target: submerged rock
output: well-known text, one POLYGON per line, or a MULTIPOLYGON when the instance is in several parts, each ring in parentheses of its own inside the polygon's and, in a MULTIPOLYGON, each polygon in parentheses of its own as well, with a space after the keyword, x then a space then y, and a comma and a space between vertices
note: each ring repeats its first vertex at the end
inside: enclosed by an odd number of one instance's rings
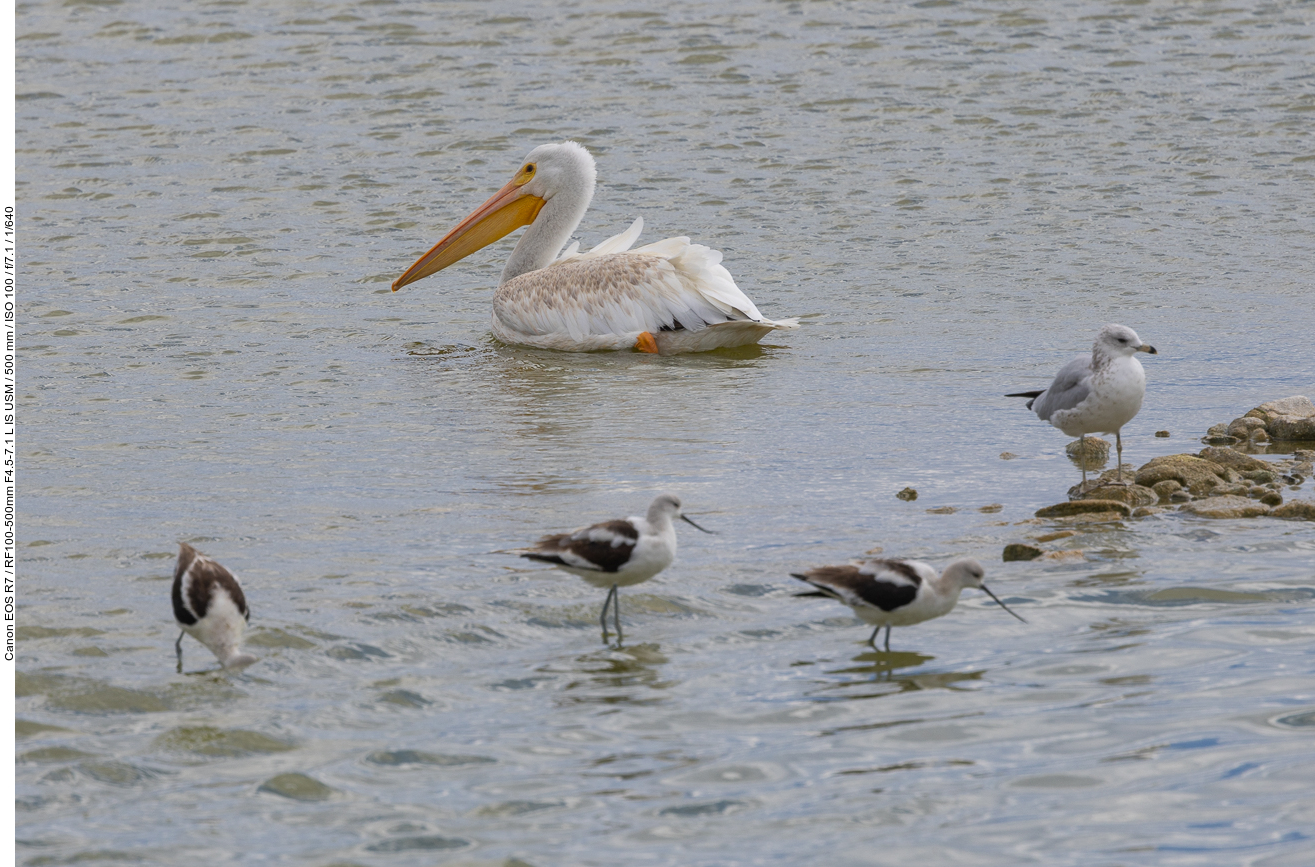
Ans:
POLYGON ((910 487, 906 487, 896 494, 897 498, 906 501, 912 501, 916 500, 918 496, 918 492, 914 489, 910 487))
POLYGON ((1180 511, 1208 518, 1246 518, 1266 515, 1271 512, 1271 507, 1246 497, 1230 495, 1195 500, 1181 507, 1180 511))

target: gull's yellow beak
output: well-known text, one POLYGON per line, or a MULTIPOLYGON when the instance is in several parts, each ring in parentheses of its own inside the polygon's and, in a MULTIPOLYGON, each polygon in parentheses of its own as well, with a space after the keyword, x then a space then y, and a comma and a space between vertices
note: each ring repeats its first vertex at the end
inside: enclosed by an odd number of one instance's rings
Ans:
POLYGON ((441 270, 507 235, 516 229, 533 223, 546 200, 522 189, 533 178, 534 166, 528 165, 520 170, 515 178, 464 219, 392 284, 393 291, 441 270))

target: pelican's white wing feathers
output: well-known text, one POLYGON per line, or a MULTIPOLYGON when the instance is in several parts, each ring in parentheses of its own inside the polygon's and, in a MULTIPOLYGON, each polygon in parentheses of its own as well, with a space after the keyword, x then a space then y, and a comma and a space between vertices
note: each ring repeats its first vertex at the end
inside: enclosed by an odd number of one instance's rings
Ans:
MULTIPOLYGON (((629 348, 640 333, 697 332, 733 321, 765 330, 796 327, 796 320, 774 321, 766 320, 721 264, 722 253, 680 237, 629 250, 643 228, 641 218, 628 229, 581 254, 575 244, 550 266, 515 277, 498 288, 494 300, 494 332, 503 340, 560 349, 561 336, 579 348, 608 349, 629 348)), ((711 349, 732 336, 729 328, 722 338, 700 340, 711 349)))

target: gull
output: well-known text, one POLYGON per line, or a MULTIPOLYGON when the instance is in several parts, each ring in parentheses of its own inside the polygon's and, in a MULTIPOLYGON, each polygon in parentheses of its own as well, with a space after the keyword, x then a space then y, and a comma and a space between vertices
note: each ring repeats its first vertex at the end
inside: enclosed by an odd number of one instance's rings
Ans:
POLYGON ((1089 433, 1115 433, 1118 456, 1118 483, 1122 484, 1122 450, 1120 429, 1139 412, 1145 393, 1145 373, 1134 353, 1158 354, 1155 348, 1144 343, 1133 329, 1117 324, 1103 326, 1097 336, 1090 357, 1079 356, 1063 366, 1048 389, 1009 394, 1005 396, 1030 398, 1027 404, 1038 416, 1069 436, 1080 436, 1082 447, 1083 491, 1087 485, 1085 435, 1089 433))
POLYGON ((819 567, 804 573, 792 573, 792 577, 810 584, 816 590, 795 594, 796 596, 833 598, 850 607, 861 620, 876 627, 867 642, 875 648, 876 638, 882 627, 886 627, 885 650, 890 652, 890 630, 893 625, 908 626, 948 614, 954 607, 963 588, 980 588, 1019 621, 1027 622, 1010 609, 983 584, 984 569, 976 559, 966 558, 953 561, 938 577, 934 568, 925 562, 900 559, 875 559, 852 565, 819 567))
POLYGON ((250 613, 239 581, 226 568, 185 543, 181 543, 171 593, 175 618, 181 629, 176 645, 178 671, 182 672, 182 641, 184 633, 189 634, 213 652, 224 668, 241 668, 257 661, 257 657, 241 653, 241 641, 250 613))
POLYGON ((613 607, 618 643, 622 637, 619 610, 618 587, 638 584, 652 578, 672 563, 676 554, 677 542, 673 519, 678 518, 706 533, 712 533, 682 514, 680 498, 664 493, 653 500, 645 517, 632 517, 596 523, 570 532, 545 536, 533 548, 520 553, 522 557, 551 564, 581 577, 594 587, 610 587, 600 617, 605 642, 608 636, 606 617, 609 605, 613 607))

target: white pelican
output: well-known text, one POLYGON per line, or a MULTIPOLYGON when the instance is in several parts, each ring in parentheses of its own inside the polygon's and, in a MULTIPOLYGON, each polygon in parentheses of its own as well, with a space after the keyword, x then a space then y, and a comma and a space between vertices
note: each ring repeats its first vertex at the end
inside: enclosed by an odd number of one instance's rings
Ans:
POLYGON ((677 543, 673 519, 678 518, 706 533, 710 533, 683 514, 681 502, 675 495, 665 494, 657 497, 651 504, 645 517, 632 517, 597 523, 571 532, 546 536, 519 556, 542 562, 550 563, 568 572, 578 575, 595 587, 610 587, 600 618, 605 642, 607 638, 606 615, 610 604, 614 609, 614 620, 619 642, 621 638, 618 587, 640 584, 656 575, 672 563, 676 553, 677 543))
POLYGON ((236 578, 223 566, 185 543, 181 543, 171 593, 175 618, 182 631, 176 643, 178 670, 182 670, 182 633, 190 634, 214 653, 224 668, 239 668, 256 662, 258 658, 241 652, 241 641, 250 613, 242 590, 236 578))
POLYGON ((1145 393, 1145 372, 1134 353, 1158 354, 1154 347, 1144 343, 1132 328, 1116 324, 1108 324, 1098 333, 1091 355, 1074 358, 1059 371, 1051 385, 1046 390, 1007 394, 1008 397, 1029 397, 1027 408, 1034 410, 1039 417, 1069 436, 1079 436, 1082 441, 1082 491, 1087 487, 1085 435, 1089 433, 1115 433, 1118 461, 1118 483, 1122 484, 1122 461, 1121 428, 1139 412, 1145 393))
POLYGON ((596 174, 594 159, 582 145, 569 141, 535 147, 510 182, 454 228, 392 284, 393 291, 436 272, 529 224, 508 260, 493 298, 492 331, 501 342, 568 351, 635 349, 667 355, 755 343, 773 330, 797 328, 797 319, 774 321, 764 318, 722 265, 722 253, 678 236, 630 251, 643 228, 641 217, 629 229, 580 254, 578 241, 562 253, 562 248, 578 226, 593 196, 596 174))
POLYGON ((980 588, 1013 616, 1026 623, 983 584, 984 568, 975 559, 962 559, 951 562, 939 577, 934 568, 925 562, 899 559, 868 560, 860 565, 826 566, 791 576, 814 586, 815 590, 794 595, 833 598, 852 608, 862 620, 875 626, 868 643, 874 647, 877 635, 882 627, 886 627, 885 651, 890 651, 890 630, 893 625, 912 625, 947 614, 954 608, 963 588, 980 588))

